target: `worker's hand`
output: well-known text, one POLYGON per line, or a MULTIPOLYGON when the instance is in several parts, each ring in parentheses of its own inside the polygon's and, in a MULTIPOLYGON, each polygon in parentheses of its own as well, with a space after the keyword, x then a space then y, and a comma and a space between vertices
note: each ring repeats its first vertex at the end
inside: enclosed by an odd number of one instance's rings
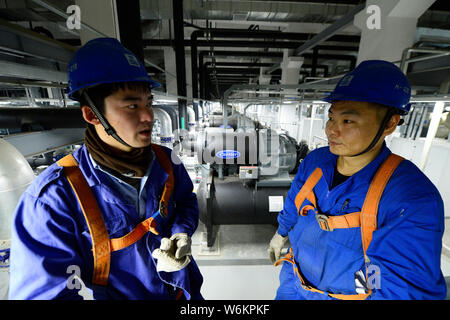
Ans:
POLYGON ((186 234, 182 233, 174 234, 171 238, 162 238, 160 248, 156 249, 152 252, 153 257, 158 260, 157 265, 157 270, 158 272, 162 271, 169 272, 179 271, 185 267, 190 263, 191 247, 191 241, 190 237, 186 234))
POLYGON ((172 235, 170 239, 173 243, 174 241, 175 251, 175 258, 179 259, 187 255, 191 255, 191 238, 185 233, 177 233, 173 235, 172 235))
POLYGON ((268 251, 269 255, 269 258, 272 263, 274 263, 279 259, 281 255, 281 251, 288 238, 287 236, 285 237, 281 236, 277 231, 274 236, 272 238, 270 242, 268 251))

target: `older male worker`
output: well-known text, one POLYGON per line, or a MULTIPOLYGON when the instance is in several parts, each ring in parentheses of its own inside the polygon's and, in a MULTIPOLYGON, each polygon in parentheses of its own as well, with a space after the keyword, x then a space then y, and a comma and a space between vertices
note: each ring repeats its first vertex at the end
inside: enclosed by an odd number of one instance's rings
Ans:
POLYGON ((401 120, 400 115, 406 115, 410 108, 410 86, 406 77, 394 64, 381 60, 364 61, 340 80, 332 93, 323 100, 331 103, 326 128, 329 146, 313 150, 302 162, 289 192, 283 209, 278 216, 279 228, 270 243, 269 250, 270 257, 277 265, 283 262, 276 299, 443 299, 446 295, 446 286, 440 267, 441 250, 444 227, 444 212, 442 198, 433 183, 411 162, 391 153, 384 140, 386 136, 392 134, 401 120), (279 260, 281 250, 289 237, 291 247, 287 255, 279 260))

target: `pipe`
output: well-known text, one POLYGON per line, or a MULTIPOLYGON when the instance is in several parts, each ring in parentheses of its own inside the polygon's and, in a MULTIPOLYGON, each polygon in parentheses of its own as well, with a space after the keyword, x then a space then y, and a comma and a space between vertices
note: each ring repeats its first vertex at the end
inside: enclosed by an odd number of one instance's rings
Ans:
MULTIPOLYGON (((400 68, 406 75, 408 65, 409 63, 414 62, 426 60, 435 58, 448 55, 450 54, 450 50, 449 50, 422 48, 409 47, 404 49, 402 54, 402 58, 400 62, 400 68), (429 56, 410 59, 409 60, 409 55, 411 52, 426 53, 431 53, 435 55, 429 55, 429 56)), ((397 60, 396 62, 393 63, 397 63, 397 60)))
MULTIPOLYGON (((177 92, 178 96, 186 97, 186 76, 185 59, 184 36, 183 9, 183 0, 172 0, 173 13, 173 17, 175 40, 176 66, 177 92)), ((178 98, 178 103, 180 127, 182 130, 185 129, 187 111, 186 104, 186 99, 182 98, 178 98)))
POLYGON ((143 40, 141 23, 140 14, 140 4, 139 0, 116 0, 115 3, 116 4, 117 22, 119 29, 120 41, 124 47, 128 49, 136 55, 140 61, 144 61, 145 59, 143 44, 142 40, 143 40))
MULTIPOLYGON (((9 260, 11 231, 11 227, 15 210, 20 198, 25 190, 33 181, 35 177, 32 169, 22 154, 12 145, 3 139, 0 139, 0 153, 2 156, 0 163, 0 269, 1 267, 0 278, 1 288, 8 288, 9 276, 9 260)), ((7 299, 7 297, 0 296, 0 299, 7 299)))
POLYGON ((21 128, 25 129, 25 126, 36 125, 41 126, 45 129, 68 128, 86 128, 86 123, 83 118, 80 108, 1 108, 0 110, 0 128, 21 128))
POLYGON ((160 140, 161 144, 165 145, 166 144, 170 145, 171 148, 172 146, 173 139, 172 120, 169 114, 164 110, 160 108, 153 108, 154 112, 155 118, 159 120, 161 129, 160 136, 160 140))
MULTIPOLYGON (((198 63, 197 58, 198 38, 203 37, 214 38, 212 37, 235 38, 270 38, 274 39, 297 40, 302 39, 307 40, 309 36, 308 34, 300 33, 294 33, 274 31, 254 31, 230 29, 204 29, 202 30, 196 30, 191 33, 191 57, 192 79, 192 93, 193 99, 198 98, 198 63)), ((350 40, 349 36, 334 36, 337 41, 337 37, 346 37, 347 41, 350 40)), ((271 42, 267 41, 267 48, 272 47, 271 42)), ((286 48, 290 47, 290 43, 286 44, 286 48)), ((211 43, 209 44, 211 47, 215 44, 211 43)), ((351 41, 354 41, 355 37, 353 37, 351 41)), ((284 45, 281 42, 280 45, 284 45)))
MULTIPOLYGON (((307 41, 307 34, 300 33, 302 39, 306 41, 295 41, 301 39, 294 39, 294 41, 276 41, 271 39, 267 41, 263 40, 262 41, 254 40, 220 40, 216 39, 200 40, 196 40, 197 48, 202 47, 226 47, 262 48, 271 47, 269 48, 290 49, 295 49, 307 41)), ((144 47, 171 47, 173 44, 173 40, 169 39, 160 39, 150 38, 152 39, 143 40, 144 47)), ((358 51, 358 47, 345 45, 341 46, 319 45, 315 46, 320 50, 349 51, 358 51)), ((185 46, 192 46, 193 42, 190 40, 185 40, 185 46)), ((358 36, 350 36, 355 38, 353 39, 345 39, 349 41, 354 39, 355 43, 358 36)), ((68 39, 63 41, 69 42, 68 39)), ((337 36, 338 39, 341 36, 337 36)))
POLYGON ((189 106, 187 107, 188 119, 188 131, 192 131, 194 129, 196 122, 196 117, 195 112, 193 107, 189 106))
MULTIPOLYGON (((263 57, 278 58, 282 58, 283 54, 278 52, 256 52, 222 51, 215 51, 213 55, 222 56, 255 57, 253 56, 263 57)), ((201 51, 199 54, 199 59, 201 68, 199 73, 200 75, 200 96, 202 99, 206 99, 206 90, 207 70, 205 67, 209 62, 203 63, 205 56, 211 55, 211 51, 201 51)), ((356 64, 357 58, 351 55, 327 54, 317 54, 317 58, 320 59, 341 60, 345 60, 350 62, 350 69, 354 68, 356 64)), ((306 58, 312 58, 314 54, 302 54, 306 58)), ((328 69, 326 67, 324 72, 328 73, 328 69)), ((232 70, 229 72, 238 72, 232 70)), ((224 68, 228 70, 232 68, 224 68)), ((217 70, 221 70, 219 67, 217 70)))
POLYGON ((228 98, 231 93, 235 91, 244 90, 268 90, 272 89, 276 90, 291 89, 297 89, 301 86, 299 85, 264 85, 248 84, 250 85, 245 84, 245 85, 236 84, 231 86, 226 90, 225 91, 222 100, 223 123, 224 132, 226 129, 227 123, 226 110, 226 106, 228 102, 228 98))
POLYGON ((443 112, 445 103, 443 102, 436 102, 434 108, 431 118, 430 126, 429 126, 422 153, 420 160, 419 167, 422 171, 424 171, 428 158, 430 149, 431 149, 432 142, 436 134, 439 124, 442 113, 443 112))
MULTIPOLYGON (((423 149, 419 165, 419 168, 423 171, 426 165, 433 140, 436 134, 440 122, 441 116, 444 110, 445 102, 441 101, 437 101, 435 104, 432 115, 431 116, 431 120, 425 140, 423 149)), ((450 76, 441 84, 440 91, 441 94, 448 94, 450 87, 450 76)))
POLYGON ((153 108, 158 108, 163 110, 167 112, 169 115, 171 119, 171 123, 173 131, 174 130, 179 129, 179 125, 177 109, 178 105, 153 105, 153 108))

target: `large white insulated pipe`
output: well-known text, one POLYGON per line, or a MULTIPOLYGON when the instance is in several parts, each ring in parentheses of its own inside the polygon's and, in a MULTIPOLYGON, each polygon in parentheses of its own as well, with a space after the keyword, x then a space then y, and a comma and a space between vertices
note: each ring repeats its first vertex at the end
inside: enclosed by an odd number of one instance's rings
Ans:
POLYGON ((172 146, 173 141, 173 134, 172 123, 170 115, 165 110, 158 108, 154 108, 154 113, 155 119, 158 119, 160 123, 161 130, 160 135, 160 140, 161 144, 170 148, 174 147, 172 146))
POLYGON ((35 177, 32 168, 22 154, 11 144, 0 138, 0 153, 1 157, 0 164, 0 300, 7 299, 9 275, 9 256, 11 232, 12 219, 17 205, 20 198, 25 189, 31 184, 35 177))
POLYGON ((192 131, 194 128, 196 124, 195 117, 195 112, 193 108, 194 107, 189 106, 187 107, 188 117, 188 125, 189 131, 192 131))

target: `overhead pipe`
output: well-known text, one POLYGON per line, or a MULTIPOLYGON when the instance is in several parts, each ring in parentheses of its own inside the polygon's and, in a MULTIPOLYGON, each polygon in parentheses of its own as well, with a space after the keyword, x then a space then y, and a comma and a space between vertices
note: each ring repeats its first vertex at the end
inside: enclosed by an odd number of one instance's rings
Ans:
MULTIPOLYGON (((196 40, 198 50, 199 47, 242 47, 263 48, 270 44, 272 48, 285 48, 292 49, 296 48, 302 44, 305 43, 308 38, 309 34, 301 34, 304 41, 283 41, 271 40, 263 41, 265 40, 222 40, 218 39, 204 40, 196 40)), ((169 39, 152 39, 143 39, 144 47, 173 47, 173 40, 169 39)), ((353 51, 357 52, 359 48, 358 46, 346 45, 333 46, 329 45, 318 45, 319 50, 353 51)), ((359 36, 342 36, 338 35, 331 40, 335 41, 352 42, 356 42, 359 40, 359 36)), ((192 41, 190 40, 184 40, 185 46, 192 46, 192 41)))
MULTIPOLYGON (((177 93, 179 97, 186 97, 186 74, 185 61, 184 38, 183 8, 183 0, 172 0, 173 14, 174 31, 175 37, 174 46, 176 57, 176 69, 177 89, 177 93)), ((181 129, 186 129, 186 117, 187 113, 186 100, 185 98, 178 98, 178 106, 180 121, 180 125, 181 129)))
POLYGON ((140 0, 116 0, 116 5, 118 24, 119 29, 120 41, 124 47, 128 49, 136 55, 141 61, 145 60, 143 44, 142 29, 141 25, 140 12, 140 0))
MULTIPOLYGON (((250 57, 254 56, 274 58, 282 58, 283 54, 278 52, 250 52, 228 51, 215 51, 213 55, 222 56, 239 56, 250 57)), ((206 71, 204 67, 206 65, 203 62, 205 58, 210 55, 210 51, 201 51, 199 54, 199 60, 202 64, 201 63, 202 68, 200 70, 200 95, 201 99, 206 99, 206 86, 205 84, 207 76, 205 73, 206 71)), ((316 54, 318 60, 319 59, 342 60, 350 62, 350 69, 353 69, 356 65, 357 58, 351 55, 331 54, 316 54)), ((306 58, 313 58, 314 54, 304 54, 303 56, 306 58)), ((325 72, 328 74, 328 71, 325 72)))
POLYGON ((450 50, 437 49, 425 48, 421 48, 411 47, 409 48, 405 48, 402 53, 402 58, 400 62, 400 69, 406 74, 408 66, 409 63, 421 61, 440 57, 445 56, 450 54, 450 50), (418 57, 410 59, 408 55, 412 52, 423 53, 430 53, 433 55, 428 55, 424 57, 418 57))
POLYGON ((10 129, 17 128, 24 128, 25 126, 38 125, 45 129, 68 128, 82 128, 86 127, 86 123, 83 118, 80 108, 32 108, 9 108, 2 107, 0 110, 0 128, 10 129))
MULTIPOLYGON (((202 63, 198 63, 197 58, 198 38, 201 37, 216 37, 229 38, 269 38, 276 39, 297 40, 301 39, 306 40, 309 35, 304 33, 296 33, 273 31, 261 31, 257 30, 253 31, 246 30, 226 29, 205 29, 201 30, 196 30, 191 33, 191 57, 192 79, 192 94, 194 101, 198 96, 198 65, 202 63)), ((356 37, 352 36, 344 36, 340 35, 334 37, 337 42, 337 38, 354 41, 356 37)), ((269 42, 267 42, 267 47, 271 47, 269 42)), ((209 46, 213 46, 212 42, 209 46)), ((282 45, 281 41, 279 45, 282 45)))
POLYGON ((298 89, 300 85, 260 85, 248 84, 246 85, 233 85, 225 91, 223 96, 222 103, 223 125, 223 129, 226 130, 227 124, 227 114, 226 109, 227 111, 228 98, 231 93, 235 91, 242 90, 268 90, 273 89, 277 90, 288 89, 298 89))
MULTIPOLYGON (((214 51, 214 55, 221 56, 227 56, 250 57, 255 57, 276 58, 282 58, 282 53, 276 52, 255 52, 233 51, 214 51)), ((200 99, 206 99, 206 95, 205 84, 206 79, 205 75, 204 68, 200 68, 200 99)), ((199 62, 200 66, 204 65, 203 61, 204 61, 205 56, 210 55, 210 51, 200 51, 199 55, 199 62)), ((191 52, 191 58, 193 56, 191 52)))

